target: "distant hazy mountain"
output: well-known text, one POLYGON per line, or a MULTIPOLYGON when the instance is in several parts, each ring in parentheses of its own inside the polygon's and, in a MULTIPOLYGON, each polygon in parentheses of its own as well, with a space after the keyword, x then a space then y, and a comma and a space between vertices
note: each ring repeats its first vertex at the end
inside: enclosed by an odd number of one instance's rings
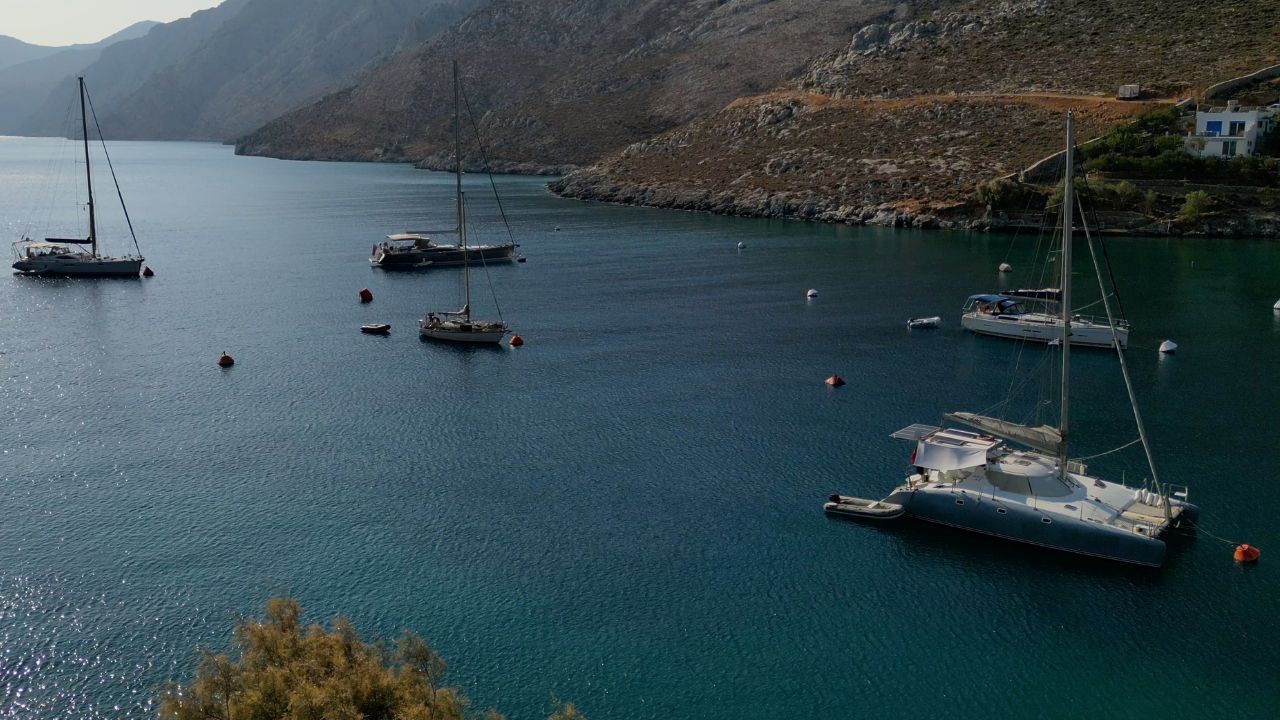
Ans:
POLYGON ((114 138, 227 140, 236 137, 280 115, 353 81, 353 76, 372 62, 383 60, 400 47, 429 39, 483 4, 485 0, 227 0, 219 6, 153 29, 143 38, 115 44, 94 60, 51 80, 42 74, 40 80, 53 87, 16 123, 0 109, 0 131, 32 135, 63 134, 67 103, 74 94, 74 74, 85 74, 105 134, 114 138))
POLYGON ((65 46, 46 46, 31 44, 10 36, 0 35, 0 70, 54 55, 75 51, 84 51, 99 50, 115 43, 143 36, 153 27, 160 23, 152 21, 141 21, 125 28, 95 43, 76 44, 65 46))
POLYGON ((44 57, 58 52, 63 48, 34 45, 9 36, 0 35, 0 70, 15 65, 44 57))
POLYGON ((96 43, 56 47, 30 45, 0 35, 0 134, 13 134, 21 131, 26 120, 36 108, 42 107, 56 84, 69 75, 73 75, 98 59, 104 50, 119 43, 142 37, 160 23, 144 21, 132 25, 96 43), (5 59, 24 55, 27 59, 7 65, 5 59), (6 54, 6 49, 15 49, 19 52, 6 54))
MULTIPOLYGON (((137 90, 160 69, 169 67, 181 60, 211 37, 250 0, 226 0, 221 5, 154 28, 144 37, 111 46, 90 62, 47 82, 47 100, 35 106, 19 124, 16 133, 27 135, 64 135, 69 131, 64 127, 68 104, 75 96, 75 74, 85 74, 100 120, 104 120, 116 102, 137 90)), ((104 124, 104 131, 110 136, 112 132, 111 124, 104 124)))

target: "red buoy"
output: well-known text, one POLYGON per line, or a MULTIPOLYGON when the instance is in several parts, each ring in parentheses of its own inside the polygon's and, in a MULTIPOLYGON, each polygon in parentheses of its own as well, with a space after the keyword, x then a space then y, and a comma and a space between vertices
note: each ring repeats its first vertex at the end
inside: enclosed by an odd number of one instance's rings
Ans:
POLYGON ((362 303, 368 303, 373 301, 373 295, 367 287, 359 291, 359 298, 362 303))
POLYGON ((522 346, 524 342, 521 336, 517 335, 513 335, 509 341, 509 345, 513 347, 517 347, 522 346))
POLYGON ((152 269, 148 266, 144 266, 142 274, 145 277, 153 277, 154 273, 152 269))
POLYGON ((1233 557, 1236 562, 1249 563, 1257 561, 1260 557, 1260 549, 1247 544, 1241 544, 1234 549, 1233 557))
POLYGON ((226 353, 223 352, 217 362, 219 366, 223 368, 228 368, 234 365, 234 359, 226 353))
POLYGON ((826 379, 825 383, 831 387, 838 387, 846 385, 846 381, 842 379, 839 375, 833 375, 826 379))

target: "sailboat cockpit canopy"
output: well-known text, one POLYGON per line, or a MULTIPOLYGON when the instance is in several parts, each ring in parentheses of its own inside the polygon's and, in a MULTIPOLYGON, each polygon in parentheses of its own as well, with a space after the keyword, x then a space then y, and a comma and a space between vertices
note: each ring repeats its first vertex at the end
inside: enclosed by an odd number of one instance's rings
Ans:
POLYGON ((51 239, 44 242, 29 241, 21 241, 14 245, 20 249, 19 254, 26 257, 63 256, 77 254, 67 243, 80 244, 88 242, 76 239, 69 240, 51 239))
POLYGON ((389 243, 406 243, 411 247, 422 249, 430 248, 433 244, 430 238, 427 234, 418 232, 404 232, 392 234, 386 236, 389 243))
POLYGON ((1016 299, 1001 295, 989 294, 978 294, 968 297, 964 309, 965 313, 973 312, 996 315, 1021 315, 1026 313, 1025 307, 1016 299))

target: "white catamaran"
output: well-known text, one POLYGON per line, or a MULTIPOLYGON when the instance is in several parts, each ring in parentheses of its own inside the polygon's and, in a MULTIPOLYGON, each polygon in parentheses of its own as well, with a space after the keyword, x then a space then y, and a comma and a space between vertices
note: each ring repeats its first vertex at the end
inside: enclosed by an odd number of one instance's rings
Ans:
MULTIPOLYGON (((1057 426, 1021 424, 968 412, 947 413, 946 418, 975 431, 916 424, 895 432, 892 437, 913 443, 913 473, 885 499, 876 503, 835 494, 824 506, 828 513, 878 520, 904 514, 943 525, 1068 552, 1148 566, 1161 566, 1166 554, 1165 535, 1181 524, 1195 522, 1199 509, 1187 502, 1187 490, 1160 482, 1137 403, 1118 335, 1110 341, 1118 357, 1139 437, 1130 444, 1142 443, 1150 475, 1142 488, 1093 477, 1081 461, 1069 457, 1070 359, 1072 343, 1056 343, 1061 353, 1060 406, 1057 426)), ((1072 116, 1068 113, 1062 234, 1060 325, 1069 336, 1075 332, 1075 320, 1070 313, 1071 299, 1074 133, 1072 116)), ((1086 238, 1108 318, 1113 316, 1093 242, 1086 226, 1086 238)))
MULTIPOLYGON (((79 77, 79 88, 87 189, 88 193, 88 238, 46 238, 43 242, 24 237, 13 245, 14 269, 23 274, 57 276, 119 277, 138 277, 144 261, 140 254, 122 257, 112 257, 99 254, 99 245, 94 202, 86 102, 87 94, 83 77, 79 77)), ((136 250, 137 240, 117 181, 117 192, 136 250)), ((114 181, 115 176, 109 155, 105 155, 114 181)), ((99 127, 99 138, 106 154, 106 146, 99 127)))
POLYGON ((460 98, 460 87, 456 60, 453 65, 455 114, 454 118, 455 150, 456 199, 459 245, 462 256, 463 278, 463 304, 460 310, 428 313, 420 322, 420 336, 426 339, 459 343, 490 344, 500 343, 510 329, 504 320, 478 320, 472 317, 471 306, 470 267, 467 240, 465 198, 462 187, 460 98))

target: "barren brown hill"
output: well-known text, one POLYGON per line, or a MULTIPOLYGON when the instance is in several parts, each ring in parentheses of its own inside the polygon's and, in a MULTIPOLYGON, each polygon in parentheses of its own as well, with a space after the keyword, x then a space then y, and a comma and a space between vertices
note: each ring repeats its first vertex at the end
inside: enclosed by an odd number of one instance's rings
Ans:
POLYGON ((920 13, 902 5, 881 20, 856 29, 844 49, 816 58, 789 90, 741 100, 710 116, 628 148, 552 185, 565 196, 746 214, 889 223, 946 221, 947 211, 971 199, 976 182, 1018 170, 1061 145, 1062 111, 1071 106, 1080 111, 1084 139, 1142 108, 1110 100, 1120 83, 1138 83, 1164 102, 1277 60, 1280 41, 1270 30, 1280 21, 1280 4, 1230 4, 1211 14, 1189 0, 1148 1, 1013 0, 1002 2, 976 2, 920 13))
POLYGON ((552 184, 563 195, 608 201, 735 214, 833 221, 895 223, 902 217, 931 216, 943 219, 972 197, 975 184, 996 174, 1012 173, 1062 140, 1062 114, 1069 106, 1076 109, 1082 134, 1097 133, 1151 105, 1082 98, 1001 95, 929 96, 907 99, 836 99, 812 93, 773 93, 733 103, 721 112, 631 147, 585 171, 574 173, 552 184))
POLYGON ((412 160, 440 166, 445 160, 433 156, 448 144, 448 119, 452 109, 449 69, 452 58, 461 59, 471 104, 497 163, 508 168, 590 163, 607 153, 719 109, 737 97, 759 93, 798 77, 815 55, 838 51, 857 29, 893 10, 890 0, 794 0, 787 2, 764 0, 497 0, 431 43, 397 55, 353 87, 270 123, 237 143, 239 152, 294 158, 412 160))

